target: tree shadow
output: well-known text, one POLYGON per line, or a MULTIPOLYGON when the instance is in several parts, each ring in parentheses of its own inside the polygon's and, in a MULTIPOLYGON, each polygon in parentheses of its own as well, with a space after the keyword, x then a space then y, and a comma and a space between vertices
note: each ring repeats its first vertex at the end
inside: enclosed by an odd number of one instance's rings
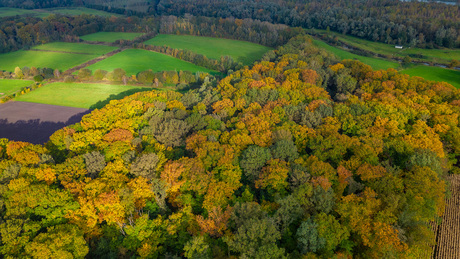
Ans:
POLYGON ((98 102, 90 106, 89 110, 99 109, 103 108, 105 105, 109 104, 110 101, 114 100, 118 100, 122 99, 127 96, 132 95, 136 93, 141 92, 155 90, 155 88, 151 88, 145 87, 144 88, 140 88, 132 89, 122 92, 118 94, 113 94, 111 95, 106 99, 102 101, 98 101, 98 102))
POLYGON ((27 121, 23 120, 18 121, 14 123, 9 123, 7 119, 0 119, 0 138, 6 138, 10 140, 17 141, 22 141, 31 143, 36 144, 43 144, 47 142, 52 134, 56 131, 66 126, 74 124, 81 121, 82 117, 92 111, 88 111, 77 114, 69 118, 66 122, 62 122, 42 121, 39 119, 32 119, 27 121))

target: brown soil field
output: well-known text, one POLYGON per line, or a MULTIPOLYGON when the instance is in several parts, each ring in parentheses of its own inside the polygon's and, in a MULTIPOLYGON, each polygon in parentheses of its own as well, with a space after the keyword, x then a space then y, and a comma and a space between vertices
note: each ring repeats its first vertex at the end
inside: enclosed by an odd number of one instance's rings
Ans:
POLYGON ((13 101, 0 105, 0 138, 7 138, 16 141, 24 141, 36 144, 42 144, 48 141, 49 137, 57 130, 69 125, 79 122, 84 115, 91 111, 86 109, 58 106, 34 103, 20 102, 13 101))

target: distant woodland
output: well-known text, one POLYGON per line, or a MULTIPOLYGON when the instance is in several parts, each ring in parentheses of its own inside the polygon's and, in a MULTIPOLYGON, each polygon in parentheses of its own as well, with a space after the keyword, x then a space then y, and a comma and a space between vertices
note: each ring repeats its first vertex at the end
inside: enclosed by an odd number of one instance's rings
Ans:
POLYGON ((419 1, 405 2, 397 0, 384 0, 363 2, 359 0, 342 1, 328 0, 323 1, 311 0, 294 1, 290 0, 271 0, 255 1, 233 0, 189 0, 123 1, 97 0, 36 1, 24 0, 19 1, 1 0, 0 6, 5 6, 21 8, 44 8, 74 5, 78 6, 82 5, 111 12, 130 15, 145 16, 153 15, 158 16, 170 15, 181 16, 188 14, 196 16, 220 17, 225 18, 232 17, 240 19, 247 18, 287 25, 294 27, 298 26, 306 28, 327 29, 373 41, 410 46, 415 46, 432 48, 437 47, 447 47, 451 48, 460 46, 460 27, 459 6, 442 4, 418 2, 419 1))

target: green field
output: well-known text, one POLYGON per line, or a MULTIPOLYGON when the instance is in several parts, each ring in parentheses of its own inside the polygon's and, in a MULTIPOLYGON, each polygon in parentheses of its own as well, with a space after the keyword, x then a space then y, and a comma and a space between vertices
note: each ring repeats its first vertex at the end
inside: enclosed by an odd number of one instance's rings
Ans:
POLYGON ((438 67, 433 67, 429 66, 419 65, 408 69, 402 70, 401 73, 407 74, 411 76, 418 76, 424 78, 428 80, 437 81, 443 81, 452 84, 455 88, 460 88, 460 71, 456 70, 446 69, 438 67))
POLYGON ((68 7, 70 8, 58 8, 42 9, 39 11, 43 11, 51 13, 66 15, 74 16, 83 14, 87 14, 99 16, 109 17, 113 16, 120 17, 123 15, 112 13, 106 12, 104 11, 87 8, 83 7, 76 7, 72 8, 68 7))
MULTIPOLYGON (((402 49, 396 49, 394 45, 378 42, 374 42, 359 38, 351 36, 341 34, 333 32, 329 32, 329 35, 336 37, 341 41, 347 44, 356 48, 361 49, 375 53, 392 56, 394 58, 403 58, 406 56, 410 56, 415 59, 428 62, 433 62, 438 63, 447 64, 453 59, 460 60, 460 49, 426 49, 414 48, 406 47, 402 49), (423 57, 416 57, 421 56, 423 57)), ((323 30, 315 30, 315 32, 319 32, 321 34, 326 34, 327 32, 323 30)))
POLYGON ((127 49, 115 55, 87 67, 89 69, 93 70, 100 69, 108 71, 112 71, 117 68, 121 68, 125 70, 128 75, 134 75, 139 72, 151 69, 155 72, 164 71, 188 71, 195 72, 199 71, 211 73, 216 72, 172 57, 164 54, 140 49, 127 49))
POLYGON ((94 41, 107 42, 111 43, 121 39, 126 40, 132 40, 142 35, 144 33, 135 33, 115 32, 99 32, 95 33, 86 35, 80 37, 80 39, 87 41, 94 41))
POLYGON ((102 45, 98 45, 78 43, 56 42, 41 45, 33 47, 32 49, 37 50, 58 51, 63 52, 82 53, 89 54, 102 55, 117 49, 117 47, 108 46, 102 45))
POLYGON ((88 8, 81 7, 69 8, 60 8, 38 9, 30 10, 26 9, 14 8, 0 7, 0 17, 6 17, 19 15, 24 16, 32 16, 39 17, 43 18, 48 16, 51 14, 56 14, 69 15, 71 16, 76 15, 87 14, 107 17, 114 16, 120 17, 121 15, 88 8))
POLYGON ((32 10, 21 9, 17 8, 13 8, 1 7, 0 10, 0 17, 4 17, 20 15, 30 15, 32 16, 37 14, 37 12, 32 10))
POLYGON ((0 98, 4 96, 9 95, 19 90, 23 87, 31 85, 34 82, 32 81, 28 80, 24 80, 4 79, 0 79, 0 98))
POLYGON ((239 61, 246 65, 250 65, 255 61, 260 59, 267 51, 271 50, 271 48, 256 44, 244 41, 231 40, 227 39, 219 38, 205 37, 185 35, 177 35, 162 34, 143 43, 150 45, 161 46, 165 45, 177 49, 187 49, 197 53, 202 54, 209 58, 218 59, 222 56, 231 56, 235 61, 239 61))
POLYGON ((97 84, 73 83, 53 83, 44 86, 19 97, 15 98, 15 100, 20 101, 38 103, 64 106, 80 108, 102 108, 105 100, 110 99, 120 99, 124 97, 135 93, 136 92, 152 90, 152 88, 127 86, 117 85, 97 84))
POLYGON ((68 53, 49 52, 37 51, 27 51, 22 50, 3 54, 0 54, 0 70, 4 70, 12 72, 17 67, 21 68, 25 66, 32 67, 46 67, 55 69, 66 70, 73 67, 98 57, 99 55, 72 54, 68 53))
POLYGON ((331 46, 324 42, 319 40, 313 40, 316 45, 329 51, 333 53, 338 57, 343 60, 344 59, 353 59, 358 60, 366 64, 370 65, 373 69, 378 70, 383 69, 385 70, 389 68, 397 68, 400 66, 399 63, 395 62, 389 61, 382 59, 357 55, 341 49, 331 46))

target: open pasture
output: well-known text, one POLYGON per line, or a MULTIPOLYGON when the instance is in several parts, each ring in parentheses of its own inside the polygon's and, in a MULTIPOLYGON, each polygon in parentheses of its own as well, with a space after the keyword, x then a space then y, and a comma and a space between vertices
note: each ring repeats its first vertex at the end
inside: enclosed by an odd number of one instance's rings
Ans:
POLYGON ((108 12, 82 7, 55 8, 39 9, 32 9, 34 10, 16 8, 0 7, 0 17, 7 17, 19 15, 22 16, 31 16, 43 18, 48 16, 51 14, 60 14, 70 16, 74 16, 83 14, 87 14, 108 17, 114 16, 119 17, 123 15, 110 13, 108 12))
POLYGON ((102 108, 102 105, 98 106, 98 102, 100 104, 108 99, 120 99, 125 96, 133 94, 136 92, 152 90, 151 88, 134 86, 113 85, 105 84, 79 83, 66 83, 56 82, 44 86, 19 97, 15 98, 15 100, 19 101, 55 105, 79 108, 91 109, 96 108, 102 108))
MULTIPOLYGON (((416 59, 428 62, 433 62, 438 63, 447 64, 453 59, 460 60, 460 49, 449 49, 445 48, 437 49, 426 49, 414 48, 406 46, 402 49, 398 49, 392 44, 388 44, 377 42, 370 41, 356 37, 341 34, 333 32, 329 32, 329 35, 331 35, 338 38, 338 39, 346 44, 356 48, 368 51, 379 54, 388 55, 393 57, 402 59, 406 56, 410 56, 416 59)), ((322 34, 328 33, 324 30, 316 30, 314 31, 319 32, 322 34)))
POLYGON ((421 65, 416 66, 401 71, 401 73, 407 74, 411 76, 418 76, 423 78, 427 80, 436 81, 443 81, 453 85, 453 86, 460 89, 460 71, 456 70, 446 69, 438 67, 433 67, 421 65))
POLYGON ((102 55, 117 49, 117 47, 108 46, 102 45, 98 45, 79 43, 57 42, 52 42, 54 43, 49 43, 41 45, 36 46, 31 49, 35 50, 54 51, 73 53, 78 53, 93 54, 102 55))
POLYGON ((155 72, 164 71, 187 71, 196 72, 198 71, 211 73, 216 72, 172 57, 164 54, 140 49, 127 49, 108 58, 87 67, 89 69, 93 71, 100 69, 108 71, 112 71, 117 68, 121 68, 125 70, 128 75, 135 75, 139 72, 151 69, 155 72))
POLYGON ((63 71, 93 59, 100 55, 73 54, 69 53, 50 52, 38 51, 27 51, 21 50, 14 52, 0 54, 0 70, 4 70, 12 72, 17 67, 21 68, 25 66, 32 67, 44 67, 56 69, 59 69, 63 71))
POLYGON ((117 40, 132 40, 142 35, 144 33, 136 33, 116 32, 99 32, 95 33, 82 36, 79 38, 85 41, 92 41, 105 42, 112 43, 116 41, 117 40))
POLYGON ((177 49, 187 49, 197 53, 202 54, 209 58, 218 59, 222 56, 231 56, 235 61, 239 61, 246 65, 250 65, 255 61, 260 59, 267 51, 271 50, 271 48, 250 42, 218 38, 184 35, 177 35, 161 34, 143 43, 148 45, 161 46, 168 46, 177 49))
POLYGON ((366 64, 371 66, 373 69, 378 70, 383 69, 385 70, 389 68, 397 68, 400 66, 399 63, 371 57, 367 57, 354 54, 344 50, 337 48, 319 40, 313 40, 316 45, 329 51, 333 53, 339 58, 343 60, 344 59, 353 59, 358 60, 366 64))
POLYGON ((4 79, 0 79, 0 98, 11 94, 19 90, 23 87, 30 86, 33 82, 34 81, 26 80, 4 79))

